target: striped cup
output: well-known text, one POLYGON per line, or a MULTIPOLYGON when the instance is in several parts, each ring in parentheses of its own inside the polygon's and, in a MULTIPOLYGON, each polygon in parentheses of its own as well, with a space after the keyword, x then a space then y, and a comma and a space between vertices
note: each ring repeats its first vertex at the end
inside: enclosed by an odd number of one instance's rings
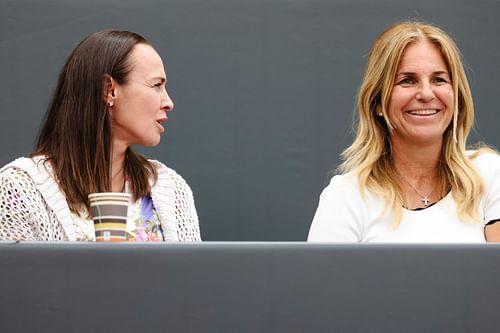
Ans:
POLYGON ((128 208, 131 196, 129 193, 114 192, 90 193, 89 198, 91 209, 91 213, 93 217, 95 232, 95 240, 98 242, 115 242, 126 241, 126 232, 128 208))

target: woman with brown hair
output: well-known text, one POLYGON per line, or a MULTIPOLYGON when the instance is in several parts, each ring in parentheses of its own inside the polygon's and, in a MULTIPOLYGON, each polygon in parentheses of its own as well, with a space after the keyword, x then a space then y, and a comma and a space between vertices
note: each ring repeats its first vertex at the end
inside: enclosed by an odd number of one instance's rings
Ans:
POLYGON ((374 41, 358 96, 358 125, 355 140, 343 153, 343 162, 339 168, 340 175, 335 176, 321 194, 320 201, 309 232, 308 241, 406 242, 481 242, 500 239, 500 224, 494 224, 500 217, 500 157, 491 149, 485 147, 472 151, 466 150, 467 137, 474 121, 474 111, 471 93, 457 46, 449 35, 436 26, 420 22, 400 22, 389 27, 374 41))
POLYGON ((131 31, 105 30, 89 35, 74 49, 60 73, 59 80, 41 128, 34 151, 29 158, 20 158, 3 167, 0 172, 0 239, 19 240, 94 240, 94 235, 88 195, 97 192, 128 192, 133 196, 127 226, 129 240, 144 241, 200 241, 198 219, 191 190, 182 177, 159 161, 149 160, 130 149, 133 144, 153 146, 158 144, 173 103, 166 90, 167 79, 162 59, 146 39, 131 31))

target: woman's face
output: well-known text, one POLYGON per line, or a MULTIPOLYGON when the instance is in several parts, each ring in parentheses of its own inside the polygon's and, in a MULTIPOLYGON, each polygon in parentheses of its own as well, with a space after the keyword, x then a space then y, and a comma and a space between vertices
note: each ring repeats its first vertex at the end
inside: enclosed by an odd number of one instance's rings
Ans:
POLYGON ((137 44, 129 55, 129 59, 132 69, 123 85, 113 81, 113 97, 114 105, 109 109, 111 120, 114 146, 118 145, 125 148, 131 145, 136 144, 147 146, 156 146, 160 141, 160 136, 164 131, 163 123, 167 121, 167 113, 173 109, 174 105, 166 90, 166 84, 167 80, 162 60, 158 54, 151 46, 144 44, 137 44))
POLYGON ((391 134, 391 140, 393 144, 425 145, 430 144, 442 144, 444 133, 452 120, 454 107, 454 96, 450 74, 443 58, 437 47, 427 41, 421 41, 408 45, 403 54, 397 70, 393 88, 388 107, 388 116, 394 128, 391 134))

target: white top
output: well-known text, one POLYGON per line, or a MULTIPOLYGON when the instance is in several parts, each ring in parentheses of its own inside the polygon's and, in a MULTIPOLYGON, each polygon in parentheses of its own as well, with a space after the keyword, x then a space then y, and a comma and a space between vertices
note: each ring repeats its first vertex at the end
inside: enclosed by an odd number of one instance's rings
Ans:
POLYGON ((309 231, 308 241, 327 242, 443 242, 485 242, 484 231, 484 225, 488 222, 500 218, 500 156, 490 153, 483 153, 473 160, 485 182, 486 190, 479 203, 479 213, 482 223, 462 220, 457 215, 455 202, 450 192, 439 202, 420 210, 410 210, 403 208, 402 220, 400 226, 394 227, 392 216, 388 213, 382 214, 384 210, 384 202, 381 197, 366 189, 364 201, 359 190, 357 177, 350 173, 333 177, 330 183, 323 191, 320 197, 319 204, 309 231))
MULTIPOLYGON (((19 158, 0 169, 0 240, 65 240, 74 241, 83 239, 81 225, 75 215, 71 213, 64 194, 60 189, 54 177, 49 163, 43 163, 43 156, 32 158, 19 158)), ((158 161, 150 161, 157 167, 158 179, 151 189, 151 197, 158 216, 165 241, 200 241, 198 218, 191 190, 183 178, 174 171, 158 161)))

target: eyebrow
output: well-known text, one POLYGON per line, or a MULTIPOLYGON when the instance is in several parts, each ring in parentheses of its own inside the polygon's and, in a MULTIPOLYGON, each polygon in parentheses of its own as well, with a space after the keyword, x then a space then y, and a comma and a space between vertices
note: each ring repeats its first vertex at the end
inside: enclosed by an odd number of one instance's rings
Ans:
POLYGON ((153 77, 151 80, 155 81, 156 80, 160 80, 162 84, 163 83, 166 83, 167 81, 165 77, 160 77, 161 76, 157 77, 153 77))
MULTIPOLYGON (((400 72, 402 73, 397 73, 396 76, 414 76, 417 74, 414 72, 400 72)), ((445 71, 436 71, 431 74, 436 75, 441 75, 443 74, 450 75, 449 72, 445 71)))
POLYGON ((437 71, 432 74, 439 75, 443 74, 450 75, 448 71, 437 71))

